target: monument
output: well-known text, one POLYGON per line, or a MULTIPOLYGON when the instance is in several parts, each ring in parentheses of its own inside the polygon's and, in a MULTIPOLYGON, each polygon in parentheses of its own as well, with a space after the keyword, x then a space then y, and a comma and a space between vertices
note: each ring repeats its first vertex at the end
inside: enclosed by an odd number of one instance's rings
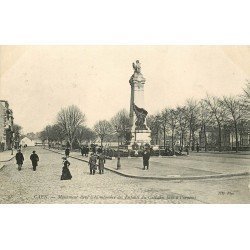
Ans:
POLYGON ((130 145, 137 144, 142 147, 145 143, 150 144, 151 138, 151 132, 146 123, 146 117, 148 113, 145 108, 144 99, 144 88, 146 79, 143 76, 141 72, 141 65, 139 61, 138 59, 133 65, 134 73, 131 77, 129 81, 131 88, 130 111, 130 128, 131 136, 130 145))

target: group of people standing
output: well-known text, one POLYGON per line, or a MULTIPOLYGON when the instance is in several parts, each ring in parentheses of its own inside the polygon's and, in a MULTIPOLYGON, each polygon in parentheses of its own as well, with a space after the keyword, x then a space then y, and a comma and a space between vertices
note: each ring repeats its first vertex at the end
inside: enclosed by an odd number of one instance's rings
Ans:
MULTIPOLYGON (((97 152, 99 153, 93 152, 92 152, 89 158, 88 165, 89 163, 90 174, 94 176, 98 168, 99 174, 104 174, 105 157, 101 151, 97 152)), ((70 149, 68 148, 66 148, 65 153, 65 157, 61 158, 63 159, 63 167, 62 171, 61 180, 71 180, 72 178, 72 176, 69 169, 70 163, 68 160, 68 158, 70 154, 70 149)), ((88 150, 87 146, 86 149, 83 154, 82 151, 83 148, 81 148, 81 151, 82 155, 85 154, 85 156, 87 156, 89 152, 86 150, 88 150)))
POLYGON ((87 146, 82 146, 80 150, 81 150, 81 155, 87 157, 89 153, 89 147, 87 146))
POLYGON ((97 154, 95 153, 91 153, 91 155, 89 159, 90 174, 93 175, 94 175, 97 169, 97 165, 98 166, 99 174, 103 174, 104 173, 105 157, 102 153, 97 154))

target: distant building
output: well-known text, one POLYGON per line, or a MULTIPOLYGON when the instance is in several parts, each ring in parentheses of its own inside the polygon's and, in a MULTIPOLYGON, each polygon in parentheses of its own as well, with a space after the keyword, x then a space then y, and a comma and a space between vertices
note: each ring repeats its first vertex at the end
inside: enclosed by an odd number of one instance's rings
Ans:
POLYGON ((21 139, 20 144, 23 146, 21 147, 30 146, 35 146, 35 140, 33 140, 27 137, 23 137, 25 138, 21 139))
POLYGON ((13 120, 14 120, 13 116, 13 112, 9 107, 9 103, 5 100, 0 100, 0 149, 1 151, 9 149, 11 149, 13 145, 13 120))
POLYGON ((35 146, 42 145, 43 145, 43 143, 41 139, 37 138, 33 139, 33 141, 35 145, 35 146))

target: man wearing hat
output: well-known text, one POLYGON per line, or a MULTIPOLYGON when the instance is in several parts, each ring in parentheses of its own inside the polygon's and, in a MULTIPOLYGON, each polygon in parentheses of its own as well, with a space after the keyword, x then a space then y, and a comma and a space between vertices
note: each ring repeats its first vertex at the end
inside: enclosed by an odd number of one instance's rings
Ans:
POLYGON ((24 157, 22 153, 21 154, 21 149, 18 149, 18 151, 15 158, 16 158, 16 162, 18 166, 18 170, 20 171, 24 160, 24 157))
POLYGON ((33 171, 36 171, 36 168, 38 165, 39 158, 37 154, 36 155, 36 151, 32 151, 34 152, 30 155, 30 159, 32 163, 33 169, 33 171))
POLYGON ((142 157, 143 159, 143 170, 147 169, 147 170, 149 169, 149 165, 150 153, 149 148, 146 147, 144 150, 142 157))
POLYGON ((96 164, 97 162, 97 158, 95 154, 93 153, 91 153, 91 155, 89 159, 90 174, 93 175, 94 175, 97 168, 96 164))

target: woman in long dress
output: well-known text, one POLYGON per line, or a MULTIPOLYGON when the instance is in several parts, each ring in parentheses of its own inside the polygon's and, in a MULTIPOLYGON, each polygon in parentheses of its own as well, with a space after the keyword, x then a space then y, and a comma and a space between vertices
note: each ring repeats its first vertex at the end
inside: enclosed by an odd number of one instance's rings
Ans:
POLYGON ((68 167, 70 166, 70 162, 68 161, 66 157, 63 157, 63 166, 62 171, 61 180, 71 180, 72 178, 72 176, 68 167))

